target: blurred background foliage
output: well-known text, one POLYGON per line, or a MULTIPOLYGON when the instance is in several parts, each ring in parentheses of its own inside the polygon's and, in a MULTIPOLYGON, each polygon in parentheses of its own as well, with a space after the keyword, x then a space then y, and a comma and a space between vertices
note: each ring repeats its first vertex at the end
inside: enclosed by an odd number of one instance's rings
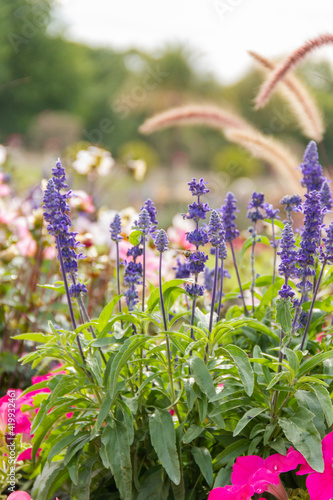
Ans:
MULTIPOLYGON (((250 178, 249 190, 262 182, 269 170, 263 162, 252 158, 239 147, 230 145, 219 131, 201 127, 170 128, 148 136, 141 135, 138 128, 147 117, 171 107, 192 103, 211 103, 227 107, 238 112, 265 133, 275 136, 301 155, 308 140, 300 134, 288 106, 276 96, 268 106, 258 112, 254 111, 252 103, 262 77, 255 68, 233 85, 223 85, 214 75, 202 72, 196 63, 197 55, 190 48, 176 45, 167 46, 153 55, 135 49, 121 52, 105 47, 95 48, 66 40, 66 29, 59 18, 56 0, 2 0, 0 5, 0 140, 15 156, 16 177, 13 181, 19 191, 49 175, 51 161, 60 155, 64 161, 70 163, 75 145, 83 142, 97 144, 111 151, 113 156, 121 162, 144 159, 151 174, 150 186, 156 185, 156 180, 175 173, 183 180, 206 171, 218 176, 226 191, 231 183, 239 178, 250 178), (164 173, 157 174, 156 166, 164 169, 164 173), (30 176, 23 175, 27 170, 30 176)), ((333 159, 333 129, 331 125, 333 114, 333 70, 326 61, 315 62, 309 61, 298 72, 311 89, 325 115, 327 129, 325 140, 328 159, 333 159)), ((130 202, 135 203, 133 192, 127 199, 121 195, 128 180, 120 176, 114 200, 123 208, 130 202)), ((147 186, 141 189, 142 196, 152 195, 147 186)), ((114 186, 115 180, 110 183, 103 178, 103 185, 114 186)), ((101 196, 99 200, 103 202, 109 198, 101 196)), ((140 194, 137 198, 137 204, 141 203, 140 194)))

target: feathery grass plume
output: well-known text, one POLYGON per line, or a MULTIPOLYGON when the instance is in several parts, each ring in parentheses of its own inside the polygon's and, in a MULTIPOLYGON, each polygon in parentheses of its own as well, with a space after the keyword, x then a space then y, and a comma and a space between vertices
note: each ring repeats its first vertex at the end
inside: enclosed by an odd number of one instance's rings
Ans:
POLYGON ((281 180, 289 186, 292 191, 299 193, 301 189, 300 182, 301 176, 297 168, 300 161, 294 157, 290 151, 278 141, 269 136, 265 136, 257 130, 238 130, 229 128, 225 132, 225 136, 230 141, 239 144, 249 151, 255 157, 257 157, 269 163, 274 171, 281 180))
POLYGON ((310 40, 293 52, 280 64, 276 68, 262 86, 255 100, 257 108, 261 108, 268 100, 278 82, 283 79, 288 72, 305 58, 307 54, 311 52, 315 49, 323 45, 333 43, 333 34, 324 34, 310 40))
POLYGON ((160 113, 153 117, 145 121, 139 129, 141 133, 148 134, 166 128, 177 125, 185 125, 189 124, 198 125, 204 125, 223 130, 226 128, 246 129, 251 127, 242 117, 234 113, 212 105, 190 105, 170 109, 170 110, 160 113))
MULTIPOLYGON (((323 134, 325 129, 321 113, 312 97, 305 86, 300 82, 298 78, 293 75, 287 75, 279 84, 279 90, 282 95, 287 101, 292 110, 301 130, 305 136, 318 142, 321 142, 323 138, 323 134)), ((275 70, 277 65, 253 51, 247 52, 250 54, 265 72, 275 70)))

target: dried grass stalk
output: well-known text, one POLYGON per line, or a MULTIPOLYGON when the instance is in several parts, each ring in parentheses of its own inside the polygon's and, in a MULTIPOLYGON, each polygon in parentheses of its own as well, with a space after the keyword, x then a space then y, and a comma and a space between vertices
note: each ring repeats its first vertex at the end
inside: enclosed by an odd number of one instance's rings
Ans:
POLYGON ((293 156, 291 152, 280 143, 271 137, 266 136, 255 130, 246 130, 226 129, 225 134, 226 138, 231 141, 240 145, 250 152, 252 156, 259 158, 269 163, 276 174, 284 182, 284 187, 288 186, 288 191, 297 193, 301 192, 300 180, 301 176, 297 168, 299 164, 299 160, 293 156))
MULTIPOLYGON (((322 115, 315 102, 304 85, 293 75, 287 75, 279 83, 279 89, 289 104, 302 131, 305 136, 318 142, 321 142, 323 138, 324 127, 322 115)), ((273 71, 277 66, 277 65, 258 54, 250 50, 249 53, 261 67, 263 69, 267 71, 273 71)))
POLYGON ((173 126, 190 124, 195 125, 204 125, 223 130, 227 128, 246 129, 251 127, 243 118, 236 114, 215 106, 195 105, 191 105, 174 108, 165 112, 163 112, 145 121, 139 130, 146 135, 156 131, 173 126))
POLYGON ((263 107, 268 100, 278 82, 283 79, 285 75, 305 58, 307 54, 311 52, 315 49, 324 45, 333 43, 333 35, 329 34, 321 35, 313 39, 309 40, 302 46, 293 52, 279 65, 276 68, 271 74, 267 80, 262 86, 256 98, 256 107, 259 108, 263 107))

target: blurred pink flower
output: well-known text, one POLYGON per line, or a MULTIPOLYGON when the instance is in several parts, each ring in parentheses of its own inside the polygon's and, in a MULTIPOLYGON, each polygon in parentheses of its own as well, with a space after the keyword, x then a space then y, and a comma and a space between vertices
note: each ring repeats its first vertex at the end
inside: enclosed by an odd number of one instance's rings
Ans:
MULTIPOLYGON (((156 252, 155 252, 149 248, 146 248, 146 276, 149 281, 156 285, 158 284, 158 278, 157 273, 159 262, 159 258, 156 252)), ((125 256, 128 250, 133 245, 128 241, 124 240, 121 241, 119 246, 120 252, 120 260, 126 260, 130 261, 133 258, 125 256)), ((143 256, 137 257, 137 262, 143 263, 143 256)))
POLYGON ((56 247, 53 245, 54 246, 49 246, 44 249, 43 255, 45 259, 52 260, 56 259, 57 255, 56 247))
POLYGON ((73 190, 72 193, 72 197, 69 202, 71 208, 79 210, 88 213, 92 213, 96 211, 96 209, 92 201, 92 197, 82 190, 73 190))
POLYGON ((0 197, 3 197, 9 195, 11 191, 8 185, 4 183, 4 179, 5 177, 3 172, 0 172, 0 197))
POLYGON ((19 240, 17 243, 17 247, 21 255, 30 257, 34 256, 37 248, 37 243, 33 238, 28 228, 26 220, 22 217, 19 217, 15 222, 17 232, 19 240))
MULTIPOLYGON (((30 436, 31 423, 26 412, 23 413, 21 410, 21 405, 26 404, 23 397, 20 401, 19 397, 23 392, 20 390, 15 390, 15 403, 11 403, 11 398, 8 394, 10 394, 14 391, 13 389, 9 389, 6 395, 0 399, 0 434, 5 435, 7 429, 8 417, 8 405, 15 405, 15 432, 26 436, 30 436)), ((12 408, 12 406, 9 407, 12 408)))
POLYGON ((21 491, 17 491, 12 493, 7 497, 7 500, 33 500, 28 493, 21 491))

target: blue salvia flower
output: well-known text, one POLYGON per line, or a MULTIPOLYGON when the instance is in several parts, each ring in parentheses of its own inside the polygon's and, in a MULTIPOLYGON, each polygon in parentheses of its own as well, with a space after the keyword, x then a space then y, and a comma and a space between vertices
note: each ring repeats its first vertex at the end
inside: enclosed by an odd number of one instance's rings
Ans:
POLYGON ((148 198, 144 203, 140 210, 145 209, 148 211, 151 223, 150 233, 153 235, 155 231, 158 224, 158 222, 156 218, 157 214, 157 211, 155 205, 152 200, 148 198))
POLYGON ((188 184, 189 185, 189 189, 193 196, 197 196, 199 198, 203 195, 208 193, 210 191, 204 186, 209 183, 208 182, 204 182, 203 178, 201 178, 198 183, 194 177, 188 184))
POLYGON ((321 248, 320 260, 323 261, 330 262, 328 263, 333 264, 333 222, 331 222, 328 228, 325 228, 326 234, 326 238, 323 238, 324 246, 325 244, 324 249, 321 248))
POLYGON ((236 213, 240 211, 237 208, 237 201, 233 193, 230 192, 226 194, 225 203, 221 209, 222 216, 223 226, 225 230, 225 241, 230 242, 237 238, 240 234, 235 223, 236 217, 236 213))
POLYGON ((214 269, 211 269, 207 266, 205 266, 204 273, 204 281, 205 289, 210 292, 213 290, 214 280, 214 269))
POLYGON ((318 191, 320 190, 325 180, 322 167, 319 161, 317 147, 316 143, 311 140, 307 147, 303 158, 303 162, 300 166, 303 176, 301 183, 302 186, 306 188, 308 193, 315 190, 318 191))
POLYGON ((113 240, 115 242, 119 242, 123 240, 123 238, 121 235, 121 218, 119 214, 116 214, 113 219, 113 220, 110 225, 111 240, 113 240))
POLYGON ((197 222, 201 219, 206 219, 206 213, 210 211, 209 205, 207 203, 195 202, 193 204, 189 204, 188 209, 188 213, 184 216, 188 219, 192 219, 196 222, 197 222))
POLYGON ((251 220, 254 224, 259 220, 265 219, 264 218, 264 214, 261 212, 265 210, 264 201, 264 197, 263 193, 258 193, 254 192, 248 206, 247 218, 251 219, 251 220))
POLYGON ((283 197, 280 201, 281 205, 285 205, 285 210, 287 214, 288 220, 291 221, 291 212, 294 211, 299 211, 302 204, 302 197, 299 195, 294 194, 292 195, 287 195, 283 197))
POLYGON ((178 256, 177 261, 177 266, 172 268, 172 269, 176 271, 175 274, 175 278, 180 279, 185 279, 189 278, 190 274, 189 265, 187 262, 182 263, 178 256))
POLYGON ((69 292, 71 296, 76 298, 80 296, 81 293, 87 293, 88 291, 85 285, 81 283, 74 283, 76 284, 72 284, 69 289, 69 292))
POLYGON ((187 258, 187 262, 188 268, 191 274, 198 274, 204 271, 205 267, 205 264, 209 257, 204 253, 206 252, 197 251, 197 252, 190 253, 192 254, 187 258))
POLYGON ((331 210, 333 206, 333 199, 331 191, 329 184, 327 180, 325 180, 322 185, 321 190, 320 188, 321 204, 322 208, 326 208, 327 211, 331 211, 331 210))
POLYGON ((186 292, 193 297, 203 296, 204 295, 205 287, 196 283, 192 284, 186 284, 185 287, 186 292))
POLYGON ((297 252, 295 244, 295 240, 294 235, 291 224, 287 221, 285 221, 285 225, 282 234, 281 243, 280 245, 281 249, 278 253, 281 259, 281 262, 278 269, 280 274, 285 277, 285 283, 279 293, 280 298, 291 298, 295 295, 290 285, 288 285, 288 278, 293 278, 297 276, 296 262, 297 252))
POLYGON ((266 203, 264 205, 264 209, 266 213, 266 218, 273 220, 275 219, 278 220, 281 218, 278 215, 280 211, 279 209, 274 209, 272 204, 266 203))
POLYGON ((137 227, 141 230, 145 237, 148 235, 152 226, 152 224, 150 216, 148 211, 146 208, 142 208, 140 212, 137 224, 137 227))
POLYGON ((210 221, 209 220, 208 233, 209 241, 213 247, 217 247, 224 241, 225 237, 225 233, 220 216, 216 210, 213 210, 211 214, 210 221))
POLYGON ((141 245, 140 244, 138 245, 134 245, 130 248, 129 248, 127 252, 127 256, 132 256, 134 261, 135 261, 137 257, 141 256, 143 253, 143 249, 141 245))
POLYGON ((302 288, 306 291, 311 288, 311 284, 306 278, 314 274, 314 270, 312 268, 315 263, 315 256, 317 255, 320 238, 320 234, 322 225, 322 218, 321 197, 319 191, 312 191, 304 196, 306 199, 303 208, 303 212, 305 216, 304 221, 304 229, 301 236, 300 248, 297 257, 297 262, 299 266, 298 275, 301 279, 301 281, 298 286, 302 288))
POLYGON ((187 233, 186 234, 186 240, 191 244, 192 244, 198 248, 207 244, 209 240, 208 237, 207 233, 204 229, 200 228, 187 233))
POLYGON ((158 233, 155 239, 155 245, 158 251, 161 253, 165 252, 168 248, 169 242, 167 236, 167 235, 164 229, 161 229, 158 233))

